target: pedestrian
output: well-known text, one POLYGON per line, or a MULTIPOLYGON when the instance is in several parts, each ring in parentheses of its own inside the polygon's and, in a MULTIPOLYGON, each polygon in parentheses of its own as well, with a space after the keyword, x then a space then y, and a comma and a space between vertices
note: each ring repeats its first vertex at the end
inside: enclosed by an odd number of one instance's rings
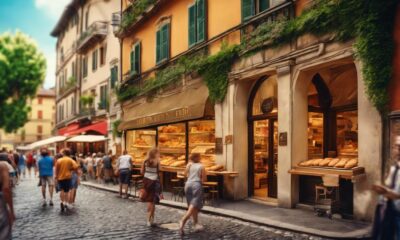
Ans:
POLYGON ((71 153, 69 149, 64 149, 62 152, 62 157, 57 160, 56 165, 56 176, 57 182, 61 191, 60 192, 60 196, 61 204, 60 202, 61 210, 62 211, 63 211, 69 207, 71 207, 71 203, 69 197, 69 192, 71 188, 71 184, 72 174, 73 171, 77 171, 78 167, 78 166, 74 160, 69 157, 71 153))
POLYGON ((105 183, 111 182, 113 181, 112 176, 113 173, 112 168, 112 150, 109 150, 108 154, 104 155, 103 160, 104 177, 105 183))
POLYGON ((118 158, 116 166, 118 170, 120 186, 119 193, 119 195, 122 199, 123 195, 123 188, 125 191, 125 196, 124 198, 128 199, 128 186, 130 182, 132 163, 132 157, 128 154, 126 150, 124 150, 123 155, 118 158))
POLYGON ((9 170, 3 153, 0 153, 1 157, 0 164, 0 218, 0 239, 3 239, 7 240, 12 239, 12 226, 15 220, 15 216, 14 211, 12 194, 10 186, 9 170))
POLYGON ((47 148, 42 148, 41 151, 41 156, 38 161, 39 176, 41 185, 42 195, 43 198, 42 205, 44 208, 47 204, 46 197, 46 187, 48 188, 49 196, 50 196, 49 205, 51 206, 55 205, 53 203, 54 180, 53 170, 54 164, 54 160, 49 154, 49 152, 47 148))
POLYGON ((159 203, 161 196, 161 185, 159 179, 159 162, 160 154, 158 148, 154 148, 149 151, 146 159, 143 163, 141 169, 141 174, 144 175, 143 182, 143 189, 141 190, 140 197, 141 200, 148 203, 147 214, 147 225, 152 226, 154 222, 155 208, 155 204, 159 203))
POLYGON ((81 170, 81 166, 78 161, 76 157, 71 158, 73 159, 78 166, 78 170, 72 172, 71 185, 70 195, 69 197, 71 205, 74 206, 77 192, 78 186, 79 184, 80 186, 80 177, 82 172, 81 170))
POLYGON ((111 174, 113 181, 114 185, 118 184, 119 182, 119 177, 117 164, 118 160, 118 157, 116 155, 112 155, 114 156, 111 156, 111 160, 112 170, 111 174))
POLYGON ((95 161, 96 167, 96 173, 97 181, 99 184, 103 182, 103 154, 102 152, 98 152, 96 155, 95 161))
POLYGON ((187 165, 184 173, 187 178, 185 186, 185 193, 187 201, 188 206, 188 210, 179 223, 179 230, 182 235, 184 232, 184 227, 189 218, 192 217, 195 230, 200 230, 203 228, 198 222, 198 212, 202 209, 203 205, 203 188, 202 183, 206 181, 207 178, 206 173, 204 166, 200 163, 201 155, 197 153, 190 155, 190 161, 187 165))
POLYGON ((94 179, 95 174, 94 173, 93 158, 89 152, 86 158, 85 159, 86 164, 87 162, 87 167, 88 175, 90 179, 94 179))
POLYGON ((36 154, 33 155, 33 162, 34 176, 36 177, 38 174, 38 161, 41 156, 40 153, 39 149, 36 153, 36 154))
POLYGON ((93 174, 95 181, 97 178, 97 164, 96 157, 96 153, 93 153, 92 156, 93 170, 93 174))
POLYGON ((31 170, 34 164, 34 161, 32 152, 29 152, 27 155, 27 161, 28 175, 29 179, 31 176, 31 170))
POLYGON ((13 158, 13 159, 15 166, 16 172, 17 182, 17 186, 20 181, 20 172, 18 167, 19 165, 19 154, 15 151, 12 152, 13 158))
POLYGON ((18 170, 20 174, 20 180, 22 179, 22 175, 25 179, 26 169, 25 171, 26 167, 26 158, 24 154, 20 153, 19 156, 18 166, 18 170))
POLYGON ((86 181, 87 177, 87 163, 85 158, 83 158, 83 154, 81 153, 79 153, 77 158, 78 162, 79 166, 80 164, 81 173, 81 177, 83 181, 86 181))

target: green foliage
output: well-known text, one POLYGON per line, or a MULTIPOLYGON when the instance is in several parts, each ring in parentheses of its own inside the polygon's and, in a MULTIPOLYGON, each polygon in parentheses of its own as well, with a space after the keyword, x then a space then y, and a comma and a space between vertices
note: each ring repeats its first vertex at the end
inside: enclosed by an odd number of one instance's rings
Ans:
POLYGON ((67 81, 65 85, 59 89, 60 94, 62 94, 74 87, 76 86, 77 81, 76 77, 72 76, 70 76, 67 81))
POLYGON ((34 97, 39 87, 44 81, 46 69, 46 61, 43 54, 39 51, 36 44, 26 35, 20 32, 16 32, 15 34, 5 33, 0 36, 0 123, 0 128, 2 128, 7 132, 13 132, 24 125, 28 120, 28 115, 30 109, 27 105, 27 100, 34 97))
POLYGON ((94 100, 94 96, 90 94, 85 94, 87 95, 82 95, 80 98, 80 102, 84 109, 85 108, 89 108, 93 107, 94 100))
POLYGON ((232 65, 237 58, 238 57, 239 49, 238 45, 234 45, 227 47, 223 47, 217 54, 207 57, 202 63, 199 67, 199 73, 203 78, 209 90, 209 95, 210 99, 214 102, 222 102, 226 96, 228 84, 228 74, 230 71, 232 65))
POLYGON ((116 137, 120 137, 122 136, 122 132, 118 130, 118 126, 120 125, 122 121, 118 119, 119 120, 114 121, 112 124, 112 134, 114 138, 116 137))
POLYGON ((115 88, 115 91, 118 101, 123 102, 135 97, 140 93, 140 89, 136 86, 128 86, 120 85, 122 86, 117 85, 115 88))
POLYGON ((125 12, 123 14, 121 22, 120 31, 122 32, 128 29, 131 25, 135 23, 138 19, 147 9, 149 7, 154 4, 157 0, 136 0, 130 8, 125 12))

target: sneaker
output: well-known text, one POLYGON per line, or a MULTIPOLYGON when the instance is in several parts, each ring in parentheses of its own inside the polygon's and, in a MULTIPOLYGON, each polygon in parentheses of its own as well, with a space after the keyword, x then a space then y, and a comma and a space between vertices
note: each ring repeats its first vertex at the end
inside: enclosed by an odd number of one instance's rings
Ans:
POLYGON ((151 227, 151 222, 149 221, 148 220, 146 225, 149 227, 151 227))
POLYGON ((65 209, 65 207, 63 203, 61 202, 60 204, 61 208, 61 212, 63 212, 65 209))
POLYGON ((50 200, 49 203, 50 206, 54 206, 54 204, 52 200, 50 200))
POLYGON ((42 207, 46 207, 47 205, 45 198, 42 202, 42 207))

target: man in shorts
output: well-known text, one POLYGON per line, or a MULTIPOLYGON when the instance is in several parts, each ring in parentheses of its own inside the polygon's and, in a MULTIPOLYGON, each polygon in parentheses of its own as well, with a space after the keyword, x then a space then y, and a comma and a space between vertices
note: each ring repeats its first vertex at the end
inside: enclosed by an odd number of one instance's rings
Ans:
POLYGON ((122 199, 123 195, 123 188, 125 191, 125 197, 123 198, 129 198, 128 191, 128 187, 130 182, 132 163, 132 157, 128 154, 127 150, 124 150, 123 155, 118 158, 116 166, 119 171, 119 182, 120 184, 119 195, 122 199))
POLYGON ((43 200, 42 205, 44 208, 47 204, 46 197, 46 186, 48 186, 48 189, 50 197, 49 205, 52 206, 54 205, 53 202, 54 180, 53 175, 54 159, 50 156, 48 151, 46 148, 42 148, 41 151, 41 155, 38 161, 39 175, 41 183, 43 200))
POLYGON ((78 170, 78 165, 73 159, 69 157, 71 153, 69 149, 64 149, 62 152, 62 157, 57 160, 56 165, 56 177, 58 185, 60 189, 60 196, 61 204, 60 202, 61 210, 62 211, 63 211, 69 207, 71 207, 71 200, 69 196, 69 192, 71 188, 71 186, 72 172, 78 170))

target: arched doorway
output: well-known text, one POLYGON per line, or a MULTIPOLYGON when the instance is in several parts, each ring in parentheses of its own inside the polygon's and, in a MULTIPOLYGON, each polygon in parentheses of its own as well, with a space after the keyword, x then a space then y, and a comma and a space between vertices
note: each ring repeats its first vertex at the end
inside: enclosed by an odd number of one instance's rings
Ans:
POLYGON ((269 198, 277 198, 277 177, 278 155, 278 120, 277 97, 277 81, 275 76, 264 76, 256 82, 251 92, 248 105, 248 117, 249 139, 249 175, 249 196, 259 199, 266 200, 269 198))

